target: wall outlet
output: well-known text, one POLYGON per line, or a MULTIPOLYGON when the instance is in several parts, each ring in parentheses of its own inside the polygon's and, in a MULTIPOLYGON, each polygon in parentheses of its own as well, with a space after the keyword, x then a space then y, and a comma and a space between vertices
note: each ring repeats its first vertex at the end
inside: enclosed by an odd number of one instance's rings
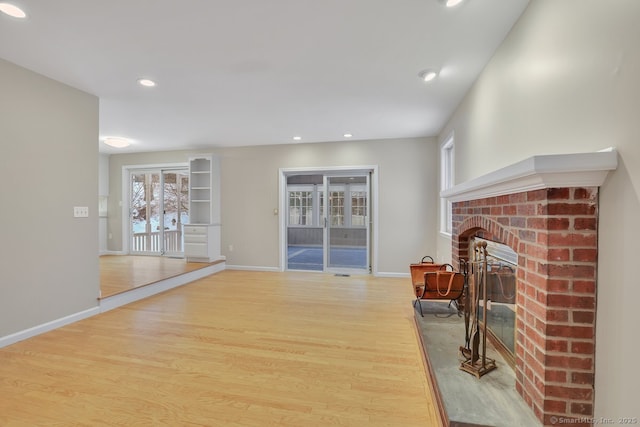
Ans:
POLYGON ((87 207, 74 207, 74 217, 88 217, 89 215, 89 208, 87 207))
POLYGON ((229 252, 233 252, 234 248, 233 245, 228 245, 228 250, 229 252))

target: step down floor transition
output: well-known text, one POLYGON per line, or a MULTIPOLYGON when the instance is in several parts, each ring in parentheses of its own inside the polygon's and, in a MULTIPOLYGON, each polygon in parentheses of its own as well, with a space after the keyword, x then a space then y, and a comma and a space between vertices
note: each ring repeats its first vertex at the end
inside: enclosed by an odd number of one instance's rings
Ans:
POLYGON ((440 397, 451 426, 538 427, 542 425, 515 389, 515 374, 513 370, 488 341, 487 344, 487 356, 496 360, 497 368, 478 379, 474 376, 459 369, 462 358, 460 354, 459 347, 464 345, 465 330, 463 317, 459 317, 456 309, 448 306, 448 301, 439 301, 421 300, 424 317, 421 317, 416 304, 415 317, 418 328, 440 397))

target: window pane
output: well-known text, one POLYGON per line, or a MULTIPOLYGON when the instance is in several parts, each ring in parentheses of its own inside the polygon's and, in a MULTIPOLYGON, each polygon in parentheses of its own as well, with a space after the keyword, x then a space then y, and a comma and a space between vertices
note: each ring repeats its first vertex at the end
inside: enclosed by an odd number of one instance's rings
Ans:
POLYGON ((351 226, 366 226, 366 192, 362 191, 355 191, 351 193, 351 226))
POLYGON ((312 191, 289 191, 289 225, 312 225, 312 215, 313 211, 312 206, 312 191))
POLYGON ((344 226, 344 191, 332 191, 329 193, 330 201, 330 226, 344 226))

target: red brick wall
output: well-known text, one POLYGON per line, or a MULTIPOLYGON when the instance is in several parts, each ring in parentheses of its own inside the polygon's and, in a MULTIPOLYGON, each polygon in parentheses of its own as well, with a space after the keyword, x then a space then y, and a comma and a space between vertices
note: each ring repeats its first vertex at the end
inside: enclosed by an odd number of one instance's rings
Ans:
MULTIPOLYGON (((470 236, 477 235, 506 244, 518 253, 517 285, 516 354, 516 389, 541 421, 546 425, 557 424, 559 418, 583 419, 593 416, 595 336, 598 188, 554 188, 453 203, 453 260, 456 266, 461 258, 468 259, 467 249, 470 236)), ((571 425, 590 425, 586 422, 571 425)))

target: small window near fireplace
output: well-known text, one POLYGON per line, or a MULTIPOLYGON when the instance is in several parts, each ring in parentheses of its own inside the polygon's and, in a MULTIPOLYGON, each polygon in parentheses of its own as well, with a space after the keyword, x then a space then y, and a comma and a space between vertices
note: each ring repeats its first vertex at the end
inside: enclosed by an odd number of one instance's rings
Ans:
MULTIPOLYGON (((453 187, 454 181, 454 135, 452 133, 441 146, 440 151, 440 190, 443 191, 447 190, 453 187)), ((450 235, 452 232, 452 203, 441 197, 440 202, 441 209, 440 216, 440 228, 442 233, 450 235)))
MULTIPOLYGON (((488 335, 496 347, 513 367, 515 362, 516 303, 516 282, 517 254, 509 246, 477 237, 473 237, 471 247, 476 242, 484 240, 487 244, 487 321, 488 335)), ((480 310, 480 319, 482 319, 482 310, 480 310)))

